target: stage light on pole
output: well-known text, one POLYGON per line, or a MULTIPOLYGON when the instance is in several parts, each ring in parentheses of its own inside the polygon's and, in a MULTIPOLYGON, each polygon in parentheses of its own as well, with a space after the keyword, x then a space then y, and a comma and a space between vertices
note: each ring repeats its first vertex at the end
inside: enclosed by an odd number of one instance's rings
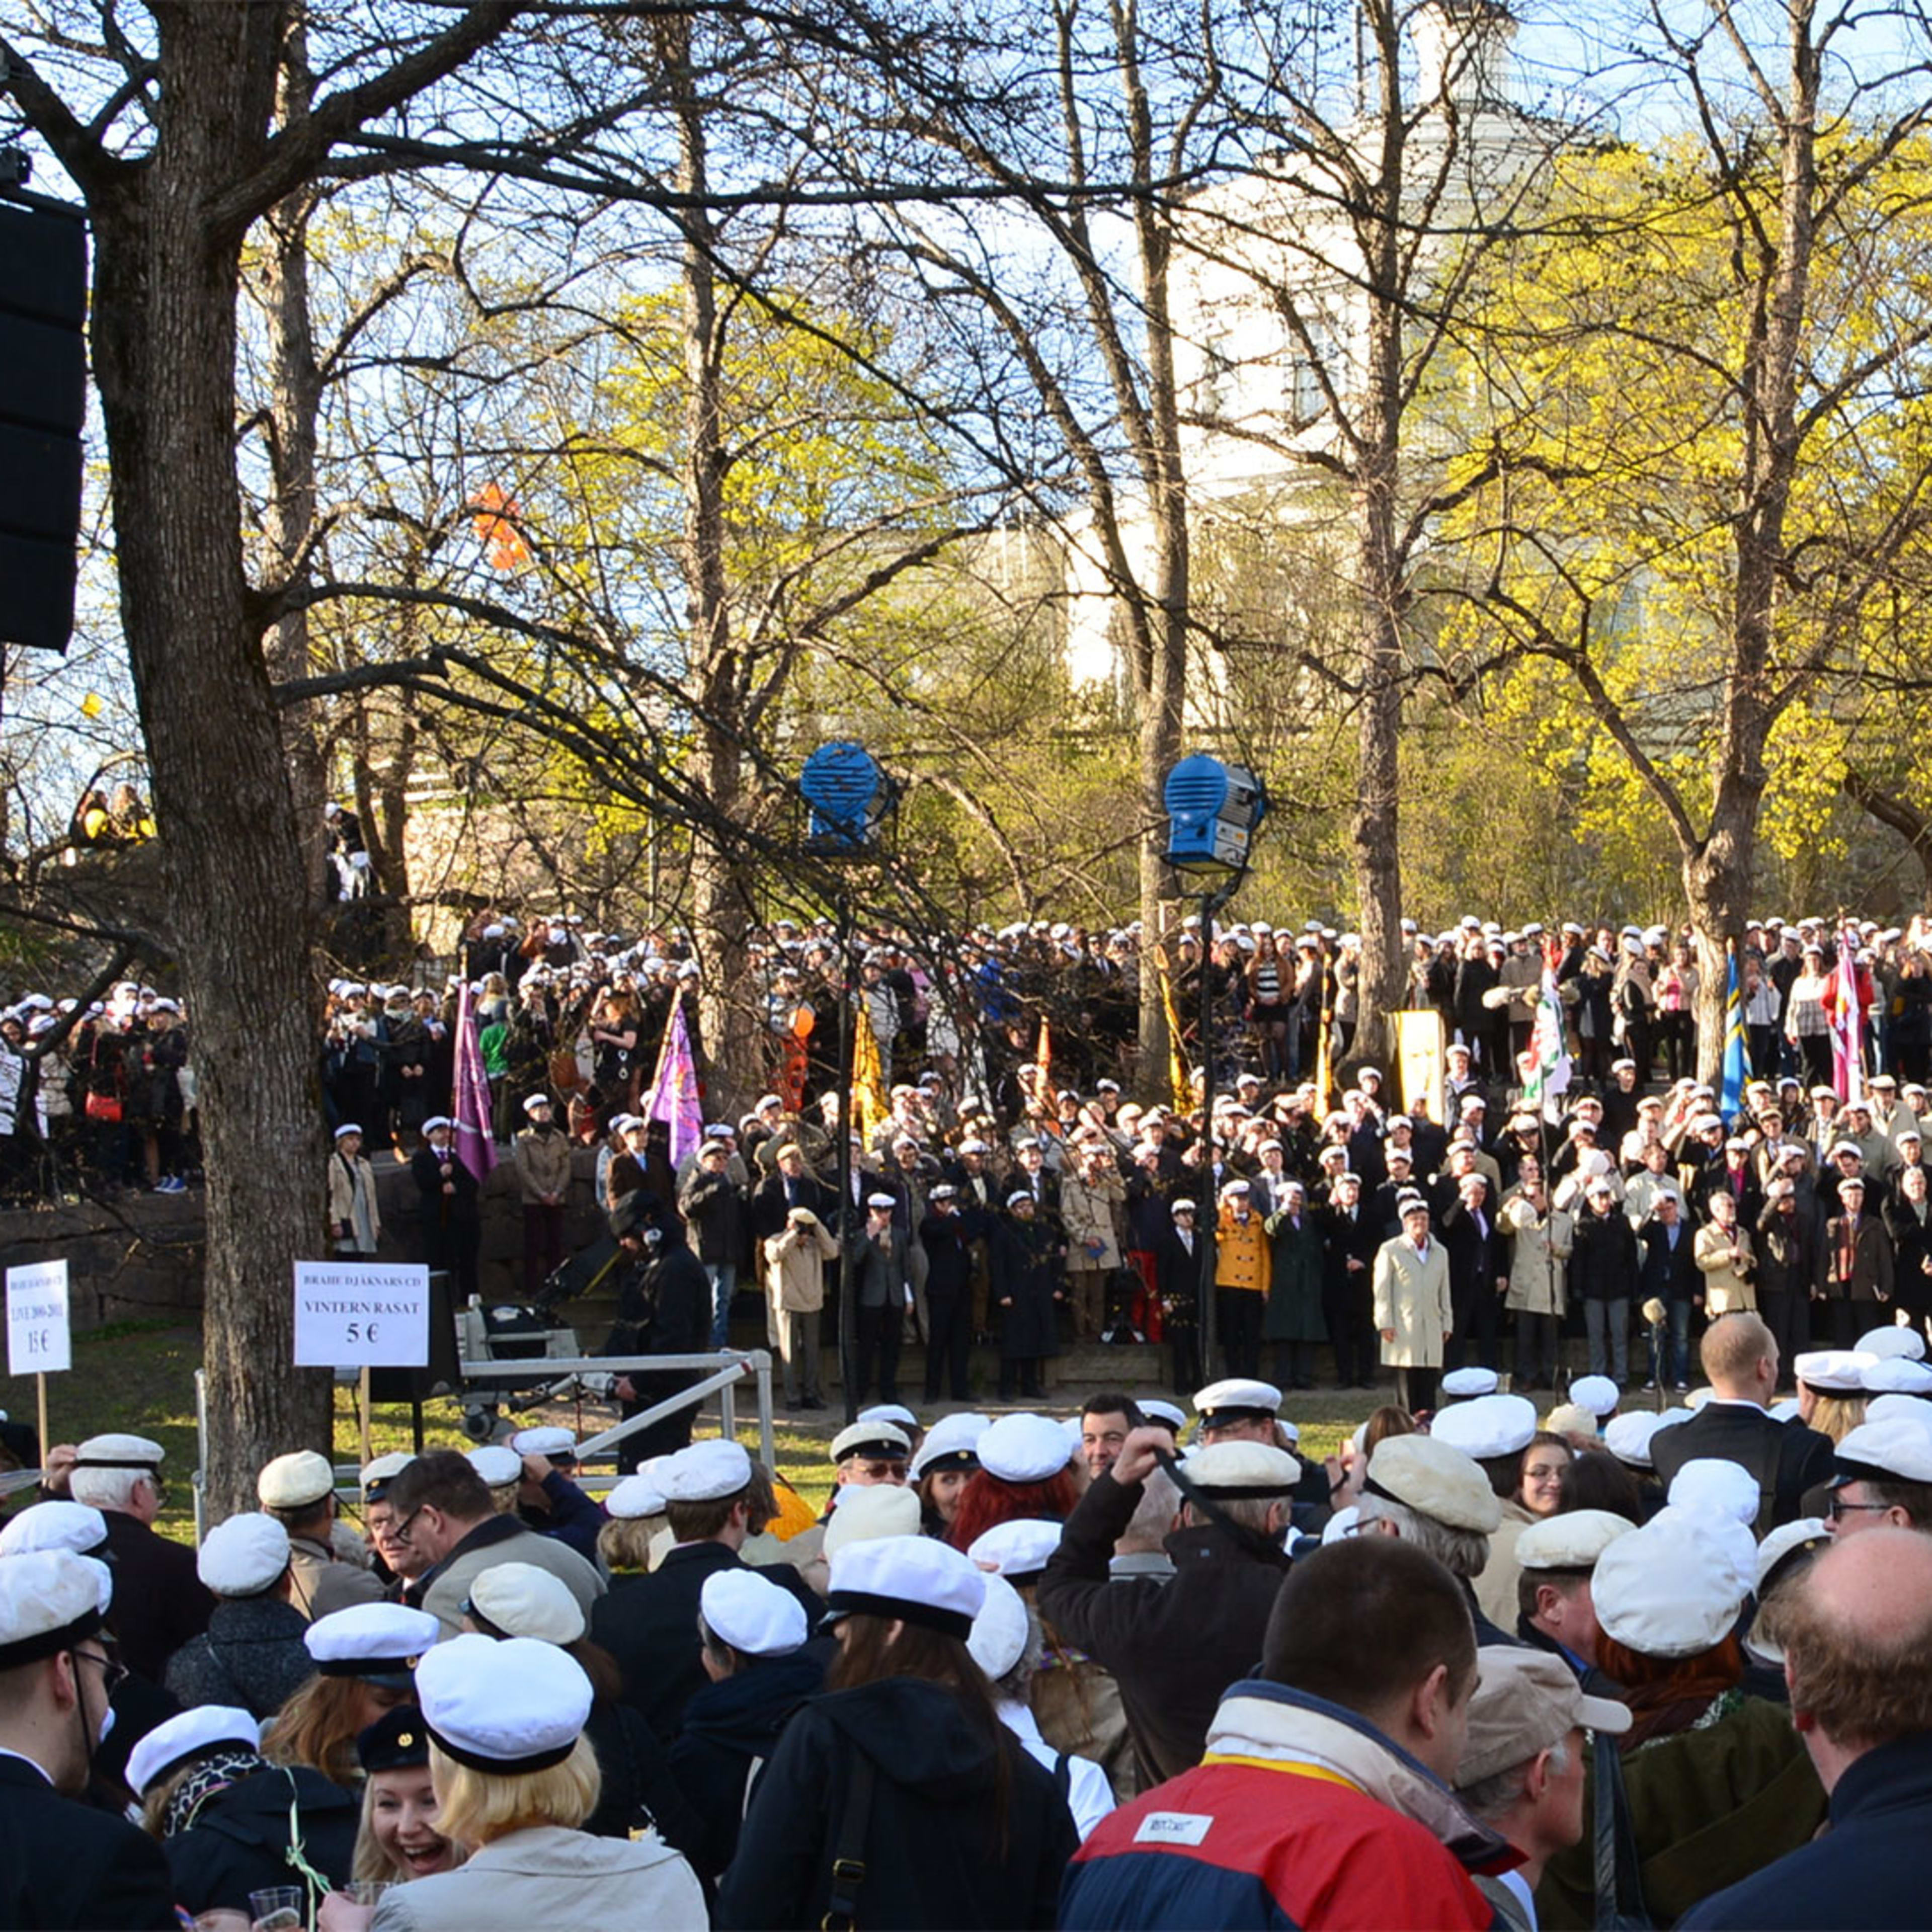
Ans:
POLYGON ((1164 803, 1170 817, 1167 862, 1178 871, 1204 878, 1241 874, 1247 867, 1253 835, 1266 813, 1265 793, 1259 778, 1244 767, 1228 765, 1204 753, 1181 760, 1170 771, 1164 789, 1164 803))

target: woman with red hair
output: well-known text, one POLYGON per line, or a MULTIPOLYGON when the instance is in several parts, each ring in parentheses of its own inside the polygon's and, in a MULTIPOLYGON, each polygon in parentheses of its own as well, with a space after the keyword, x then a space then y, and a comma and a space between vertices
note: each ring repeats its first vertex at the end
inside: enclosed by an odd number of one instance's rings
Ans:
POLYGON ((965 1484, 946 1539, 953 1547, 964 1552, 985 1532, 1007 1521, 1032 1517, 1064 1522, 1078 1502, 1078 1491, 1068 1466, 1075 1448, 1061 1424, 1036 1414, 1021 1413, 1000 1418, 980 1436, 977 1451, 980 1467, 965 1484))

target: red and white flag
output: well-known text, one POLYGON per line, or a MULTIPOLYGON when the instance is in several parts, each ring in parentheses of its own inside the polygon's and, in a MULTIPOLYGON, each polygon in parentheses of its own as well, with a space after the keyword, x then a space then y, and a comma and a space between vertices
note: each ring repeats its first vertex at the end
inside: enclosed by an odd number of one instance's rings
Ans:
POLYGON ((1862 1009, 1856 958, 1859 940, 1856 932, 1846 927, 1838 934, 1837 962, 1827 1006, 1833 1043, 1834 1084, 1842 1103, 1849 1104, 1863 1099, 1862 1058, 1862 1009))

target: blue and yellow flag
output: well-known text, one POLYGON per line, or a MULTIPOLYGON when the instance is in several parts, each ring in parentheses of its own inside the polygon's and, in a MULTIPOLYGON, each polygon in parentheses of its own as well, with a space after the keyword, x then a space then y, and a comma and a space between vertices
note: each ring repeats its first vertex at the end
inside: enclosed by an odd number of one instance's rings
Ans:
POLYGON ((1742 1108, 1747 1064, 1747 1040, 1738 960, 1734 946, 1728 948, 1728 972, 1720 1110, 1727 1124, 1734 1123, 1742 1108))

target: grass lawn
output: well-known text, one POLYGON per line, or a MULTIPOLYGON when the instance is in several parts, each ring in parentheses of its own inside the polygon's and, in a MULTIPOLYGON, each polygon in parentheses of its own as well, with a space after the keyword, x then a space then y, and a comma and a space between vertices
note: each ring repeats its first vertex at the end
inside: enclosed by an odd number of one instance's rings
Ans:
MULTIPOLYGON (((193 1504, 189 1478, 196 1462, 194 1373, 202 1358, 199 1328, 160 1323, 126 1323, 75 1335, 73 1370, 49 1378, 50 1430, 54 1442, 75 1442, 106 1430, 133 1430, 160 1442, 167 1453, 168 1498, 158 1528, 184 1541, 192 1539, 193 1504)), ((821 1503, 831 1484, 826 1446, 842 1424, 842 1412, 833 1408, 811 1423, 776 1414, 774 1432, 779 1470, 807 1500, 821 1503)), ((1302 1454, 1317 1460, 1332 1452, 1374 1403, 1364 1394, 1338 1393, 1298 1396, 1286 1408, 1300 1427, 1302 1454)), ((554 1421, 590 1434, 608 1425, 615 1414, 605 1405, 560 1403, 518 1414, 519 1426, 554 1421)), ((425 1442, 430 1445, 470 1448, 456 1402, 442 1399, 425 1405, 425 1442)), ((354 1390, 338 1387, 334 1454, 341 1463, 356 1461, 359 1444, 354 1390)), ((408 1408, 378 1406, 371 1436, 376 1453, 412 1446, 408 1408)), ((0 1406, 16 1419, 32 1420, 36 1394, 32 1379, 0 1376, 0 1406)), ((754 1386, 739 1400, 740 1438, 754 1454, 758 1450, 754 1386)), ((1057 1414, 1072 1413, 1078 1392, 1068 1388, 1047 1406, 1057 1414)), ((700 1413, 698 1433, 716 1433, 718 1418, 715 1404, 700 1413)))

